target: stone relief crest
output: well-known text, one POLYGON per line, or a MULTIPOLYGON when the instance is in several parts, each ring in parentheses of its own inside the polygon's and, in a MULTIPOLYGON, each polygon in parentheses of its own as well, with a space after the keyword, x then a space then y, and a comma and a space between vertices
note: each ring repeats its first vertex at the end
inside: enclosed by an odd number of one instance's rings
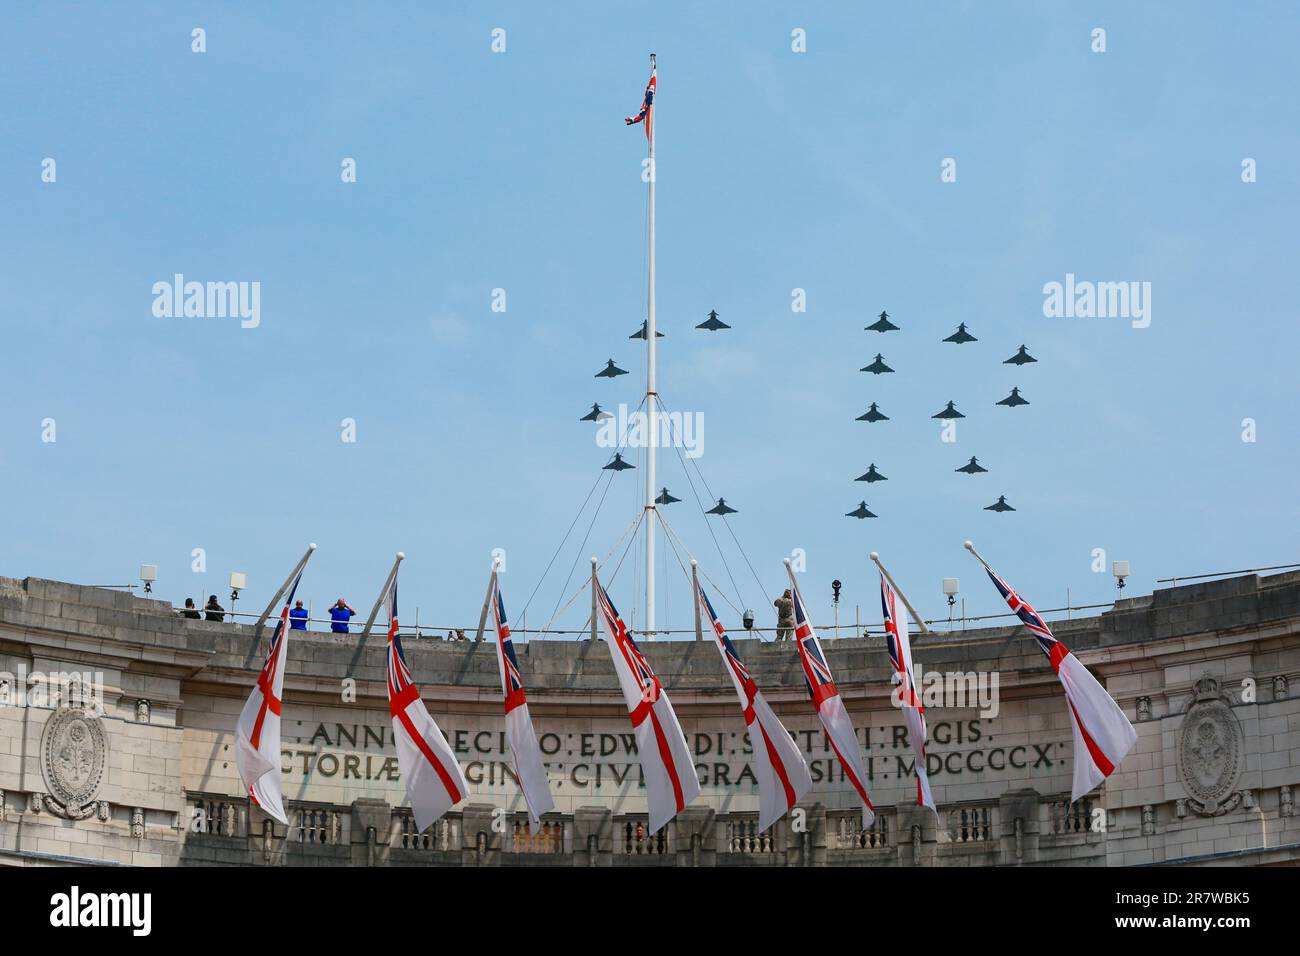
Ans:
POLYGON ((41 745, 41 769, 50 792, 44 796, 45 807, 50 812, 69 819, 84 819, 97 812, 96 798, 103 780, 107 754, 107 742, 100 718, 92 711, 79 707, 64 706, 58 709, 48 718, 43 731, 41 745))
POLYGON ((1234 790, 1242 770, 1244 744, 1241 726, 1215 680, 1207 674, 1196 685, 1196 693, 1185 714, 1181 727, 1177 758, 1180 779, 1188 794, 1188 807, 1200 816, 1217 816, 1232 811, 1241 803, 1242 795, 1234 790))

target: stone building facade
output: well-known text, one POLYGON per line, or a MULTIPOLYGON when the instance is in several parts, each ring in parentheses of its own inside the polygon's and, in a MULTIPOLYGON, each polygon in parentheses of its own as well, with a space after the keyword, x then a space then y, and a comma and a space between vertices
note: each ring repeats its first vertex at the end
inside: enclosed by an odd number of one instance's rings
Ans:
POLYGON ((695 642, 646 643, 642 647, 668 690, 698 762, 702 796, 658 835, 649 836, 631 729, 604 643, 535 641, 517 648, 557 807, 538 827, 530 827, 511 772, 492 645, 406 639, 408 660, 426 702, 458 754, 474 792, 426 834, 415 832, 397 769, 385 694, 384 637, 293 632, 284 692, 282 765, 289 827, 270 820, 242 796, 233 758, 233 726, 265 654, 265 642, 244 626, 181 619, 169 605, 129 594, 44 580, 0 578, 0 863, 15 865, 387 865, 678 866, 1295 864, 1300 858, 1295 792, 1300 785, 1300 573, 1230 578, 1127 599, 1099 616, 1053 623, 1055 632, 1104 683, 1138 729, 1137 747, 1100 790, 1070 804, 1071 735, 1060 685, 1023 628, 992 628, 921 637, 913 642, 917 669, 941 697, 927 703, 930 775, 939 814, 915 807, 911 750, 894 707, 884 643, 867 637, 825 642, 828 657, 863 744, 878 822, 864 831, 855 799, 808 703, 793 645, 747 640, 735 642, 756 680, 809 759, 815 787, 796 812, 761 834, 744 722, 714 646, 695 642))

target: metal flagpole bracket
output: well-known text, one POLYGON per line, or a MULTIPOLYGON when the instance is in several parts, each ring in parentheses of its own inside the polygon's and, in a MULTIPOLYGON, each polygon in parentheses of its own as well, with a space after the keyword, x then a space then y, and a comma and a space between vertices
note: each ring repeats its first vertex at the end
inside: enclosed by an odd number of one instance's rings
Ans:
POLYGON ((873 551, 869 556, 879 569, 895 592, 900 598, 911 615, 913 620, 920 629, 922 633, 929 634, 930 630, 890 574, 881 561, 877 552, 873 551))
POLYGON ((368 638, 382 603, 389 593, 398 571, 398 567, 405 556, 404 552, 398 551, 394 563, 368 618, 361 634, 361 643, 368 638))

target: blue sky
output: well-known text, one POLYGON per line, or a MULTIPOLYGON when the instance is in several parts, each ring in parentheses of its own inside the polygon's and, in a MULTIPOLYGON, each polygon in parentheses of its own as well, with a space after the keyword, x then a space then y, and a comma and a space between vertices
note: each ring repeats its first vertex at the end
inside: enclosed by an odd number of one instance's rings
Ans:
MULTIPOLYGON (((506 601, 516 619, 606 458, 580 414, 641 399, 645 354, 628 336, 643 319, 645 196, 639 175, 645 139, 621 121, 638 107, 651 50, 658 54, 660 388, 669 407, 705 417, 704 478, 740 512, 729 519, 764 588, 715 518, 729 577, 674 454, 661 456, 661 482, 685 500, 666 514, 710 576, 768 627, 791 549, 807 552, 804 589, 819 621, 829 618, 829 580, 844 580, 844 617, 879 623, 870 550, 876 549, 924 614, 943 614, 940 578, 959 575, 972 615, 1002 609, 960 542, 967 537, 1040 608, 1112 599, 1111 575, 1092 573, 1093 548, 1132 562, 1129 594, 1149 591, 1157 578, 1296 561, 1295 157, 1300 151, 1293 106, 1300 17, 1291 5, 1140 4, 713 5, 665 2, 611 9, 609 4, 281 5, 10 5, 0 39, 6 122, 0 149, 0 294, 6 359, 0 387, 0 573, 104 584, 132 582, 142 561, 160 565, 159 597, 226 595, 230 570, 249 574, 248 606, 264 602, 309 541, 320 543, 302 588, 318 610, 341 594, 364 612, 400 548, 404 620, 472 626, 494 547, 507 549, 506 601), (154 317, 152 286, 180 271, 190 280, 261 282, 261 322, 154 317), (1043 317, 1044 282, 1079 279, 1151 282, 1151 323, 1043 317), (930 416, 951 398, 968 416, 949 445, 930 416), (903 329, 883 336, 862 329, 884 308, 903 329), (711 308, 734 328, 716 335, 692 330, 711 308), (1040 361, 1023 369, 1001 364, 1023 341, 1040 361), (963 320, 980 341, 961 347, 940 343, 963 320), (592 377, 610 356, 633 373, 612 382, 592 377), (857 371, 879 351, 897 374, 875 377, 857 371), (873 426, 853 421, 874 400, 893 420, 873 426), (1014 410, 994 406, 1015 384, 1033 404, 1014 410), (991 472, 973 478, 952 471, 974 454, 991 472), (891 480, 870 486, 852 481, 872 462, 891 480), (1019 510, 1004 515, 982 510, 1001 493, 1019 510), (842 517, 864 497, 878 519, 842 517), (207 53, 191 53, 192 28, 206 29, 207 53), (343 158, 356 159, 358 182, 340 182, 343 158), (807 290, 807 312, 791 312, 791 289, 807 290), (194 547, 206 549, 207 574, 190 571, 194 547), (806 29, 807 53, 791 52, 792 29, 806 29), (1090 51, 1093 28, 1107 30, 1107 52, 1090 51), (1257 160, 1258 182, 1240 181, 1245 157, 1257 160), (506 289, 507 312, 490 311, 492 289, 506 289), (340 441, 342 419, 356 419, 357 442, 340 441), (43 158, 57 160, 57 182, 41 182, 43 158), (491 30, 506 30, 506 53, 491 53, 491 30), (939 181, 946 157, 957 160, 957 182, 939 181), (57 442, 41 442, 43 419, 56 420, 57 442), (1240 440, 1245 417, 1256 419, 1257 442, 1240 440)), ((640 505, 641 470, 616 475, 584 549, 570 539, 527 610, 530 628, 550 619, 570 565, 608 552, 640 505)), ((660 626, 690 626, 689 590, 662 541, 660 626)), ((610 590, 626 611, 644 614, 631 554, 610 590)), ((556 626, 582 627, 586 596, 556 626)))

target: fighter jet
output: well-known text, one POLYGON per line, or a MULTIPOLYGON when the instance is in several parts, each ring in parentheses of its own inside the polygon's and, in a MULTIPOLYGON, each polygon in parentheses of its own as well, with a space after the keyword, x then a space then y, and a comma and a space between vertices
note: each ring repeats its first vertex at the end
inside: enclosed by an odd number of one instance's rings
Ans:
MULTIPOLYGON (((636 332, 629 336, 629 339, 636 339, 645 340, 648 321, 643 321, 642 325, 636 332)), ((656 330, 656 338, 664 337, 664 333, 656 330)))
POLYGON ((979 473, 987 472, 987 469, 979 465, 976 458, 972 457, 969 462, 965 465, 956 469, 954 471, 973 475, 979 473))
POLYGON ((1003 364, 1011 364, 1020 365, 1037 362, 1037 359, 1031 356, 1027 353, 1026 346, 1022 344, 1019 348, 1017 353, 1007 360, 1004 360, 1003 364))
POLYGON ((734 509, 728 506, 723 498, 719 498, 717 505, 704 513, 708 514, 725 515, 733 513, 737 513, 737 509, 734 509))
POLYGON ((859 421, 876 422, 889 420, 888 416, 886 416, 878 411, 877 404, 873 402, 867 412, 860 416, 855 420, 859 421))
POLYGON ((598 404, 594 403, 591 410, 588 414, 581 417, 578 421, 599 421, 614 417, 611 413, 602 410, 598 404))
POLYGON ((869 483, 873 483, 877 481, 888 480, 887 477, 882 475, 877 470, 873 462, 869 467, 868 471, 856 479, 856 481, 865 481, 869 483))
POLYGON ((596 377, 604 377, 613 378, 621 375, 628 374, 627 371, 617 367, 612 359, 609 359, 605 368, 593 376, 596 377))
POLYGON ((845 514, 845 516, 854 517, 859 519, 872 518, 878 517, 868 510, 865 501, 861 501, 858 507, 852 511, 845 514))
POLYGON ((957 344, 978 341, 975 337, 969 334, 963 322, 958 327, 957 331, 952 335, 942 340, 945 342, 949 342, 957 344))
POLYGON ((945 409, 931 417, 935 419, 952 419, 963 418, 966 416, 955 409, 954 402, 949 401, 945 409))
POLYGON ((996 512, 1000 512, 1015 511, 1016 509, 1006 503, 1005 496, 999 496, 998 500, 993 504, 984 508, 984 510, 988 510, 996 512))
POLYGON ((878 353, 872 363, 859 371, 870 372, 874 374, 891 373, 895 371, 885 364, 882 359, 882 355, 878 353))
POLYGON ((1019 393, 1018 387, 1013 387, 1010 395, 1006 398, 995 404, 1011 407, 1030 404, 1029 402, 1021 397, 1019 393))
POLYGON ((716 311, 710 311, 706 320, 696 326, 696 328, 711 331, 716 331, 725 329, 729 329, 732 327, 719 320, 716 311))
POLYGON ((880 332, 885 332, 899 329, 899 327, 890 322, 887 312, 882 311, 879 316, 877 321, 871 325, 865 327, 865 330, 880 332))
POLYGON ((655 499, 655 504, 665 505, 679 502, 679 499, 671 495, 665 487, 661 489, 661 493, 655 499))
POLYGON ((634 465, 628 463, 622 459, 621 454, 616 452, 613 460, 604 466, 602 470, 608 470, 619 471, 623 470, 634 469, 634 465))

